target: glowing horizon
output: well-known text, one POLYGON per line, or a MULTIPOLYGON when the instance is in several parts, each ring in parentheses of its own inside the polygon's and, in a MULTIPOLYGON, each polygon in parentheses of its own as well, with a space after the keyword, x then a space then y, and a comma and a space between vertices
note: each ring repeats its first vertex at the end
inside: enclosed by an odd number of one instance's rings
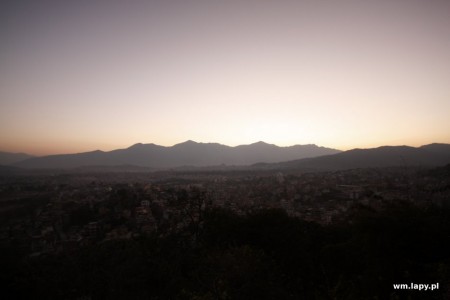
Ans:
POLYGON ((341 2, 313 1, 194 1, 147 1, 130 3, 110 1, 46 1, 39 3, 30 0, 19 3, 12 1, 0 13, 0 150, 42 155, 126 148, 138 142, 169 146, 188 140, 207 143, 212 142, 233 146, 261 141, 281 146, 311 144, 343 150, 391 145, 419 146, 431 143, 450 143, 450 2, 442 0, 421 1, 417 0, 371 1, 345 0, 341 2))

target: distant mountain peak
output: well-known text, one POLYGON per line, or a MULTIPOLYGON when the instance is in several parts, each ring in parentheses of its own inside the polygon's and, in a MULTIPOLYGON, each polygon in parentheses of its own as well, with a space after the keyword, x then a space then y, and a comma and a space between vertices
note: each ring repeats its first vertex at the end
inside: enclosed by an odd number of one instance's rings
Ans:
POLYGON ((279 147, 273 144, 270 144, 263 141, 260 141, 250 144, 250 146, 274 146, 279 147))
POLYGON ((173 145, 172 147, 188 146, 197 145, 202 143, 198 143, 192 140, 187 140, 187 141, 173 145))
POLYGON ((198 144, 198 143, 192 140, 188 140, 183 143, 184 144, 198 144))
POLYGON ((129 147, 130 148, 138 147, 143 146, 143 143, 137 143, 129 147))

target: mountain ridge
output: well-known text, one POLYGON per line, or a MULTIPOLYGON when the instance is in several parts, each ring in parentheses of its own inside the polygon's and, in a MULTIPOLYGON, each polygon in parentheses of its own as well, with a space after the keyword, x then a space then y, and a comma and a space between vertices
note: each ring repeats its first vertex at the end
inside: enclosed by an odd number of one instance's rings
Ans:
POLYGON ((312 144, 281 147, 261 141, 247 145, 229 146, 216 143, 199 143, 189 140, 172 146, 162 146, 151 143, 145 144, 137 143, 127 148, 105 151, 97 150, 73 154, 61 154, 39 157, 35 157, 11 164, 11 166, 29 169, 69 169, 98 166, 108 167, 115 166, 133 166, 137 168, 166 169, 191 168, 200 170, 204 168, 219 168, 218 166, 256 169, 293 169, 301 171, 327 171, 358 168, 387 167, 398 166, 441 166, 450 163, 450 144, 435 143, 414 147, 405 145, 395 146, 381 146, 374 148, 357 148, 344 151, 323 147, 312 144))
POLYGON ((371 148, 363 149, 357 148, 330 155, 326 155, 318 157, 289 161, 271 165, 264 167, 287 169, 310 169, 327 171, 347 169, 379 167, 406 166, 441 166, 450 163, 450 144, 436 143, 416 147, 406 146, 382 146, 375 148, 371 148))
POLYGON ((73 168, 94 165, 102 165, 106 166, 117 165, 132 165, 156 168, 172 168, 186 165, 201 166, 207 166, 224 164, 229 165, 249 165, 260 162, 272 163, 315 156, 338 153, 340 150, 312 145, 296 145, 285 147, 281 147, 263 142, 258 142, 247 145, 229 146, 217 143, 198 143, 191 140, 169 146, 162 146, 151 143, 147 144, 137 143, 127 148, 105 151, 98 150, 72 154, 58 154, 31 158, 12 164, 15 166, 25 168, 73 168))

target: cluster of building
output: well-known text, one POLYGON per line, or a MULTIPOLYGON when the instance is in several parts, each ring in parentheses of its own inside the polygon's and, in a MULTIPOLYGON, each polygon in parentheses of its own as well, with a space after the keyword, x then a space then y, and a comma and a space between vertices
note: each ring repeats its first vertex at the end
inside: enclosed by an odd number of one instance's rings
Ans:
POLYGON ((395 201, 408 201, 420 206, 434 205, 440 207, 450 205, 450 181, 448 177, 435 177, 422 170, 392 168, 388 169, 360 169, 321 173, 244 172, 196 172, 157 174, 132 174, 133 181, 127 181, 127 174, 81 174, 20 178, 10 178, 0 184, 0 213, 2 217, 0 229, 0 247, 13 247, 25 255, 37 256, 65 251, 75 251, 81 247, 110 240, 136 238, 153 235, 164 235, 190 228, 195 232, 201 229, 204 214, 208 209, 219 208, 230 210, 239 215, 245 215, 259 210, 272 208, 283 209, 291 216, 326 225, 344 221, 355 207, 363 206, 376 211, 395 201))

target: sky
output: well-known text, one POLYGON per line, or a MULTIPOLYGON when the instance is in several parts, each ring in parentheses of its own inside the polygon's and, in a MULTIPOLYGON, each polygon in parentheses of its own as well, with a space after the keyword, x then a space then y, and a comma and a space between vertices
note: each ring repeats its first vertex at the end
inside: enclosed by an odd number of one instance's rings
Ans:
POLYGON ((298 144, 314 144, 343 150, 391 145, 418 146, 435 142, 450 143, 450 0, 332 0, 290 1, 242 0, 88 1, 30 1, 2 1, 0 9, 0 150, 41 155, 125 148, 139 142, 170 146, 184 141, 215 142, 232 146, 262 141, 282 146, 298 144))

